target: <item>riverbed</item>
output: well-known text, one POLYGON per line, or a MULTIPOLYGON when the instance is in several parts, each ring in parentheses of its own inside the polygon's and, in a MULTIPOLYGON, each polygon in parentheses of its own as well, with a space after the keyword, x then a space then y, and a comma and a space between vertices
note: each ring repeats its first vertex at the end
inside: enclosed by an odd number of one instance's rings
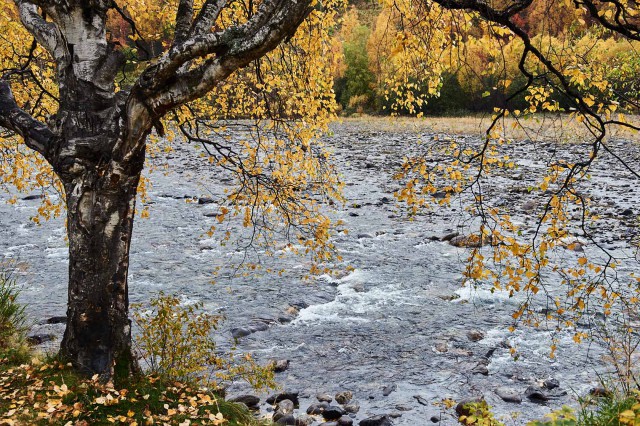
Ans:
MULTIPOLYGON (((333 125, 331 133, 323 138, 344 181, 346 203, 327 210, 334 220, 342 220, 349 233, 339 233, 334 241, 343 260, 331 266, 344 272, 336 276, 320 275, 305 280, 310 264, 308 260, 282 251, 280 256, 261 259, 270 267, 286 271, 282 275, 234 273, 233 267, 245 253, 233 243, 221 247, 219 234, 205 235, 216 222, 217 200, 233 183, 230 177, 210 168, 190 145, 178 144, 170 155, 152 160, 170 168, 150 174, 149 218, 136 220, 131 252, 130 301, 144 302, 160 291, 179 295, 185 303, 202 302, 208 311, 226 316, 218 338, 224 348, 240 328, 253 332, 238 339, 237 350, 252 353, 261 363, 274 359, 290 359, 289 368, 276 376, 283 389, 299 391, 303 408, 315 400, 316 394, 350 390, 360 407, 356 420, 379 414, 391 415, 395 425, 426 425, 437 419, 442 424, 456 424, 453 413, 436 404, 446 398, 457 400, 483 395, 499 417, 520 413, 513 423, 523 424, 567 404, 575 407, 577 398, 588 394, 612 369, 602 360, 607 351, 596 342, 574 344, 571 331, 557 333, 556 358, 549 358, 552 329, 521 327, 510 333, 511 315, 523 299, 482 286, 477 288, 461 287, 464 262, 470 250, 441 240, 444 235, 468 230, 461 203, 409 217, 392 195, 401 185, 392 178, 404 157, 422 141, 439 140, 449 136, 411 127, 381 130, 365 120, 333 125), (526 390, 550 380, 558 382, 546 401, 527 399, 526 390), (522 397, 521 403, 504 401, 505 392, 522 397), (215 202, 197 203, 204 196, 215 202), (509 349, 517 348, 516 358, 509 349)), ((21 296, 35 325, 33 332, 61 336, 63 324, 45 324, 48 318, 65 315, 68 258, 63 218, 53 219, 40 226, 29 221, 40 201, 19 199, 15 206, 0 202, 0 259, 17 264, 21 296)), ((590 182, 584 189, 593 197, 603 219, 597 231, 599 243, 620 258, 635 259, 635 225, 640 187, 619 162, 604 152, 593 168, 590 182)), ((578 147, 515 141, 510 148, 519 167, 492 180, 492 198, 501 200, 526 225, 529 209, 522 208, 535 171, 545 166, 550 158, 580 155, 578 147)), ((610 145, 637 165, 637 141, 617 140, 610 145)), ((250 392, 240 382, 227 389, 230 395, 250 392)), ((624 272, 640 271, 636 261, 628 261, 621 267, 624 272)), ((583 254, 567 250, 566 258, 572 261, 583 254)), ((241 224, 231 224, 230 231, 242 232, 241 224)), ((477 136, 454 136, 472 143, 477 136)), ((584 246, 586 254, 597 249, 588 243, 584 246)), ((547 275, 550 287, 559 278, 547 275)))

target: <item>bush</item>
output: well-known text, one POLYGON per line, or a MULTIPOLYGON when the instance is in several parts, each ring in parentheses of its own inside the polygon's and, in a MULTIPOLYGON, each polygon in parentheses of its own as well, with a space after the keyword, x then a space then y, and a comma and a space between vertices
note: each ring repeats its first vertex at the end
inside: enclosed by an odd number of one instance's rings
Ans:
POLYGON ((16 282, 9 272, 2 270, 0 273, 0 349, 5 350, 25 339, 23 338, 26 331, 26 322, 25 307, 16 301, 19 293, 16 282))
POLYGON ((202 311, 202 304, 182 305, 176 296, 161 294, 150 301, 150 307, 145 310, 141 304, 134 305, 133 318, 140 330, 134 341, 140 351, 140 356, 146 363, 148 372, 169 380, 194 381, 213 388, 219 388, 221 383, 239 378, 243 378, 256 388, 275 387, 273 371, 269 366, 258 366, 250 355, 245 355, 236 360, 233 354, 221 355, 217 353, 212 333, 217 330, 221 317, 207 313, 202 311))

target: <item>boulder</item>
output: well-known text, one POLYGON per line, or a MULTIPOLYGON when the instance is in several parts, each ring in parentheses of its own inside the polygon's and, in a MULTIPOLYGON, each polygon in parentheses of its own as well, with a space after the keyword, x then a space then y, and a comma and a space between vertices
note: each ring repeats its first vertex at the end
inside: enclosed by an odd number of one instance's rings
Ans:
POLYGON ((295 391, 286 391, 279 394, 273 395, 267 398, 266 402, 272 405, 276 404, 281 401, 287 399, 293 402, 294 406, 297 407, 299 406, 299 392, 295 391))
POLYGON ((239 403, 243 403, 244 404, 248 407, 253 407, 258 406, 260 402, 260 398, 256 396, 247 394, 245 395, 241 395, 233 397, 228 399, 229 402, 239 403))
POLYGON ((373 416, 366 419, 364 419, 359 422, 359 426, 390 426, 394 424, 392 422, 387 415, 379 415, 377 416, 373 416))
POLYGON ((323 418, 326 420, 336 420, 346 414, 345 410, 342 408, 338 406, 328 406, 322 413, 323 418))
POLYGON ((337 403, 343 405, 348 403, 353 397, 353 393, 349 391, 344 391, 340 392, 335 395, 335 399, 337 403))
POLYGON ((328 402, 324 401, 323 401, 316 403, 312 404, 308 407, 306 413, 312 415, 320 415, 330 406, 328 402))
POLYGON ((517 403, 522 403, 522 397, 518 391, 510 388, 505 387, 501 387, 496 389, 496 393, 502 400, 506 402, 517 403))

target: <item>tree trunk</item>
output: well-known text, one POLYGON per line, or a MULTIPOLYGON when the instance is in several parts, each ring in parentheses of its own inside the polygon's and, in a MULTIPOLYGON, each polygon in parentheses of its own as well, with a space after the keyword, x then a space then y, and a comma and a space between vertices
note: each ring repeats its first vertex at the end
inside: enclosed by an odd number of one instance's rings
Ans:
POLYGON ((138 158, 133 172, 128 173, 114 161, 102 166, 82 167, 72 176, 62 174, 67 198, 67 220, 69 243, 69 259, 68 320, 61 347, 61 355, 71 361, 77 369, 86 374, 98 374, 106 381, 115 376, 126 376, 136 370, 136 363, 131 351, 131 325, 128 315, 128 281, 129 253, 135 209, 136 193, 143 159, 138 158))

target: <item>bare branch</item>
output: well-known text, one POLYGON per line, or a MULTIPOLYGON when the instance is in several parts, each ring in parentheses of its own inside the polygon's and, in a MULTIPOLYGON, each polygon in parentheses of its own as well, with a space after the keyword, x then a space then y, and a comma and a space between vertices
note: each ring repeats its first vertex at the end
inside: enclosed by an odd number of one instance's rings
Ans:
POLYGON ((23 137, 25 142, 28 146, 46 157, 48 156, 54 136, 53 132, 43 123, 37 120, 23 110, 18 107, 12 92, 9 82, 4 78, 0 80, 0 126, 16 133, 23 137))

